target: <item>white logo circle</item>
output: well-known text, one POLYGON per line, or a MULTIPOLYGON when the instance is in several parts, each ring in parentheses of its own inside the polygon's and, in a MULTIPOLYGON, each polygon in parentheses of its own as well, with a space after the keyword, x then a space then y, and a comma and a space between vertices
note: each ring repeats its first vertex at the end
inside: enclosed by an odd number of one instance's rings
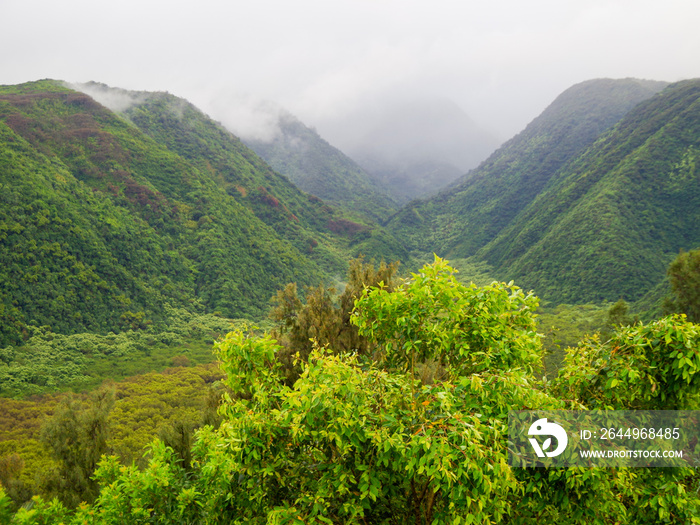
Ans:
POLYGON ((534 438, 528 438, 538 457, 554 457, 560 455, 566 448, 568 444, 568 437, 563 427, 556 423, 547 421, 547 418, 543 418, 534 422, 530 427, 528 431, 528 435, 543 436, 550 436, 543 443, 541 447, 538 441, 534 438), (552 443, 551 437, 555 437, 557 441, 557 446, 554 450, 548 451, 552 443))

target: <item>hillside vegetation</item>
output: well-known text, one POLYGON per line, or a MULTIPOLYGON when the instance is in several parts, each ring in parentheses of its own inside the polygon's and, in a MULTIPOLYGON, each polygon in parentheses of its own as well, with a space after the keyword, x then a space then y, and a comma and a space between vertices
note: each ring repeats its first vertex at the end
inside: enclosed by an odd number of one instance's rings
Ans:
POLYGON ((368 176, 359 165, 340 151, 321 138, 315 130, 309 128, 290 114, 282 113, 278 120, 279 132, 270 140, 245 140, 246 144, 265 160, 273 169, 286 176, 301 189, 326 201, 349 211, 358 212, 375 220, 384 220, 398 208, 388 195, 386 190, 368 176))
POLYGON ((609 132, 603 135, 594 145, 556 174, 546 187, 518 218, 480 251, 477 255, 499 269, 499 275, 507 275, 526 286, 535 288, 545 297, 554 297, 563 302, 593 302, 619 299, 638 300, 664 278, 667 266, 681 249, 690 249, 700 246, 700 184, 700 81, 689 81, 673 85, 632 110, 609 132))
POLYGON ((575 86, 472 174, 433 199, 415 202, 393 216, 387 227, 371 222, 388 208, 361 209, 345 184, 340 208, 301 191, 225 129, 185 101, 167 93, 129 92, 91 83, 76 91, 55 80, 0 87, 0 524, 330 524, 539 523, 617 525, 700 523, 697 431, 654 444, 683 451, 683 462, 671 468, 526 468, 508 452, 509 412, 516 410, 698 410, 700 406, 700 248, 700 130, 700 80, 663 86, 662 82, 597 80, 575 86), (644 323, 620 296, 647 305, 644 323), (456 270, 431 251, 455 254, 456 270), (411 265, 431 260, 413 274, 411 265))
POLYGON ((0 88, 0 198, 4 214, 0 223, 0 320, 0 343, 17 343, 29 336, 28 325, 47 325, 59 333, 115 331, 161 323, 165 304, 197 311, 217 312, 227 317, 260 317, 266 313, 271 295, 289 281, 312 285, 343 273, 350 255, 362 254, 394 260, 406 256, 400 245, 375 224, 350 220, 317 198, 301 192, 286 179, 273 171, 239 140, 185 101, 164 93, 141 97, 141 105, 130 108, 129 120, 105 108, 90 97, 50 80, 0 88))
POLYGON ((469 257, 488 264, 497 278, 512 279, 555 303, 581 303, 639 299, 663 280, 666 268, 679 249, 692 249, 700 244, 698 206, 698 99, 700 81, 686 81, 663 88, 662 82, 598 80, 580 84, 565 92, 536 120, 454 188, 430 200, 414 202, 394 217, 390 226, 417 250, 428 250, 454 257, 469 257))
POLYGON ((392 220, 393 229, 402 234, 412 247, 425 248, 462 257, 469 257, 491 240, 517 216, 540 192, 561 167, 590 146, 601 134, 612 126, 629 110, 664 87, 664 83, 633 80, 592 80, 575 85, 564 92, 538 117, 521 132, 503 145, 478 167, 449 188, 431 199, 415 201, 400 211, 392 220))

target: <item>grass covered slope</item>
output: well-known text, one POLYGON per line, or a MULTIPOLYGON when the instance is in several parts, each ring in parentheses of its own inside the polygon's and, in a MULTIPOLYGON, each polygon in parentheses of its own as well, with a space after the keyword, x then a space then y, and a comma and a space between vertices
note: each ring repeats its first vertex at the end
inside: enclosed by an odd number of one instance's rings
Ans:
POLYGON ((384 232, 348 220, 316 198, 300 192, 232 136, 182 100, 164 96, 139 111, 142 129, 86 96, 51 80, 0 88, 0 179, 3 216, 0 222, 0 315, 3 329, 0 343, 16 343, 28 336, 26 325, 49 325, 56 332, 104 332, 158 323, 165 304, 222 313, 225 317, 258 317, 267 311, 269 298, 289 281, 312 285, 342 271, 351 252, 365 248, 368 255, 386 254, 392 259, 391 242, 381 242, 384 232), (185 119, 190 111, 197 113, 197 119, 185 119))
POLYGON ((564 92, 522 132, 506 143, 477 168, 449 189, 430 199, 409 204, 392 219, 391 228, 415 249, 447 254, 453 257, 469 257, 489 242, 514 220, 539 194, 555 174, 568 162, 581 153, 634 106, 662 89, 666 83, 628 79, 622 80, 600 79, 577 84, 564 92))
POLYGON ((478 256, 498 268, 500 273, 536 289, 545 297, 554 297, 563 302, 579 302, 625 299, 637 300, 661 281, 669 263, 680 249, 691 249, 700 245, 700 143, 700 81, 694 80, 674 84, 634 109, 581 156, 561 170, 518 218, 495 239, 481 250, 478 256))

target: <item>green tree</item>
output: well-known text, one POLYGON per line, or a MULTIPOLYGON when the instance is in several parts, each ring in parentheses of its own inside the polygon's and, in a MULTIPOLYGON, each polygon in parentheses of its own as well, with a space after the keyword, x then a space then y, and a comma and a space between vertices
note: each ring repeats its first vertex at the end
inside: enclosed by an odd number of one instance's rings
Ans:
POLYGON ((700 326, 689 322, 683 314, 677 314, 645 324, 620 327, 609 340, 601 343, 599 335, 590 336, 569 350, 565 363, 555 383, 558 395, 566 399, 576 399, 592 409, 693 410, 699 409, 700 391, 700 326))
POLYGON ((10 510, 12 506, 12 502, 11 498, 7 495, 2 485, 0 483, 0 524, 4 525, 9 524, 12 516, 12 514, 10 510))
POLYGON ((277 293, 273 299, 274 306, 270 313, 270 318, 278 323, 278 327, 271 332, 284 348, 277 356, 285 366, 287 380, 290 385, 297 379, 301 368, 292 364, 297 357, 305 361, 311 353, 315 341, 322 346, 327 345, 335 352, 357 352, 363 355, 369 355, 374 347, 365 337, 360 335, 357 327, 351 323, 352 312, 356 301, 366 288, 381 285, 391 290, 396 280, 395 276, 399 263, 387 264, 382 262, 376 268, 372 262, 366 264, 361 257, 350 261, 347 281, 344 290, 338 295, 335 289, 322 286, 307 289, 304 302, 299 296, 296 283, 291 283, 277 293))
POLYGON ((45 422, 41 430, 41 442, 50 449, 51 454, 59 463, 58 469, 47 474, 44 480, 44 489, 46 493, 56 495, 67 507, 74 508, 83 501, 91 502, 99 493, 98 482, 92 477, 103 454, 108 452, 107 442, 109 429, 107 420, 114 403, 114 393, 109 390, 100 390, 91 396, 85 405, 71 398, 61 405, 53 416, 45 422))
MULTIPOLYGON (((644 325, 620 326, 607 341, 601 342, 598 335, 586 338, 575 348, 569 349, 565 364, 554 384, 554 391, 560 398, 577 400, 592 409, 644 410, 697 410, 700 406, 700 326, 689 322, 684 315, 675 314, 644 325)), ((700 523, 700 499, 696 490, 700 480, 694 468, 675 468, 671 469, 639 469, 618 487, 620 500, 626 508, 626 523, 635 524, 660 523, 700 523)))
POLYGON ((535 313, 539 301, 533 294, 524 294, 516 285, 495 282, 485 287, 467 286, 457 281, 454 270, 443 260, 436 256, 434 264, 424 266, 422 270, 393 291, 381 285, 366 290, 357 302, 353 321, 359 328, 360 334, 380 344, 383 354, 382 358, 389 368, 415 373, 417 365, 433 360, 450 369, 452 375, 461 376, 496 370, 520 369, 530 374, 540 365, 543 355, 541 337, 536 331, 535 313))
POLYGON ((700 249, 680 253, 668 267, 667 273, 671 287, 672 295, 665 301, 665 310, 670 313, 685 313, 689 320, 696 323, 700 323, 700 249))
MULTIPOLYGON (((92 505, 82 504, 70 518, 70 524, 164 523, 249 524, 404 524, 465 523, 640 525, 650 523, 700 523, 696 474, 691 468, 635 472, 625 469, 512 469, 507 462, 507 416, 510 409, 663 408, 698 408, 699 327, 676 315, 646 325, 622 326, 604 343, 595 335, 571 350, 559 377, 551 383, 539 383, 534 372, 543 354, 540 338, 534 330, 537 300, 511 284, 495 283, 483 288, 459 284, 445 261, 437 260, 391 290, 382 285, 365 289, 357 300, 352 322, 379 354, 336 351, 328 345, 314 344, 306 359, 297 358, 298 378, 290 385, 279 357, 284 348, 272 336, 233 331, 215 345, 226 384, 219 428, 208 426, 196 431, 189 470, 184 467, 181 455, 158 439, 150 446, 146 467, 124 466, 115 458, 103 458, 94 474, 102 489, 92 505), (423 382, 417 366, 430 360, 440 363, 442 374, 423 382)), ((38 499, 31 510, 42 518, 52 514, 67 523, 65 506, 38 499)), ((31 523, 24 508, 15 515, 16 523, 31 523)))
POLYGON ((421 386, 408 374, 391 373, 360 361, 360 356, 334 355, 319 347, 312 351, 294 388, 280 387, 279 366, 273 357, 279 348, 272 339, 249 340, 242 334, 231 334, 218 348, 227 369, 238 376, 231 379, 234 392, 249 384, 249 398, 240 398, 225 406, 226 418, 218 435, 206 432, 199 444, 204 463, 217 469, 207 469, 206 483, 216 498, 205 503, 205 508, 217 511, 217 523, 425 523, 453 521, 457 516, 474 516, 478 521, 503 517, 508 511, 507 495, 517 483, 505 460, 504 423, 495 425, 475 413, 476 396, 468 394, 484 390, 481 378, 421 386), (224 444, 225 461, 215 443, 224 444), (415 388, 415 398, 406 394, 415 388))
POLYGON ((620 299, 610 307, 607 314, 607 324, 609 329, 616 327, 629 325, 634 322, 633 318, 629 315, 629 304, 624 299, 620 299))
POLYGON ((24 462, 19 454, 15 453, 0 457, 0 487, 4 487, 6 496, 15 502, 15 506, 23 503, 31 499, 32 493, 31 489, 21 478, 21 474, 24 467, 24 462))

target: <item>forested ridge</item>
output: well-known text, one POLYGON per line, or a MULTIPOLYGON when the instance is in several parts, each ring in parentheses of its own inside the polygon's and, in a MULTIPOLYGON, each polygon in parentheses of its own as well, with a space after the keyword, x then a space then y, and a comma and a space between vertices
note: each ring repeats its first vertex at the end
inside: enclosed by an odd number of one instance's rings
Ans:
POLYGON ((65 88, 58 82, 44 81, 0 90, 1 169, 3 210, 1 254, 2 268, 2 343, 17 343, 28 336, 27 325, 46 325, 61 333, 88 331, 105 333, 143 324, 160 323, 165 304, 232 317, 258 318, 265 313, 270 296, 289 280, 309 285, 343 274, 349 256, 358 254, 395 259, 406 257, 400 246, 376 224, 354 222, 313 196, 304 194, 268 167, 237 139, 186 102, 166 94, 155 95, 131 114, 134 123, 109 111, 86 95, 65 88))
POLYGON ((680 249, 690 250, 700 245, 698 225, 698 106, 699 84, 696 80, 677 83, 662 89, 663 84, 629 79, 620 81, 599 80, 582 83, 567 90, 545 112, 459 184, 435 197, 408 205, 392 219, 391 228, 417 250, 430 250, 449 257, 470 257, 490 265, 496 278, 512 279, 554 303, 580 303, 639 299, 663 280, 665 269, 680 249))
POLYGON ((697 168, 700 140, 700 81, 689 81, 673 85, 632 110, 583 154, 558 173, 548 186, 514 222, 479 252, 479 256, 519 282, 561 302, 585 302, 617 299, 637 300, 664 278, 666 267, 682 248, 686 250, 700 246, 700 173, 697 168))
MULTIPOLYGON (((477 169, 438 196, 409 204, 382 225, 387 207, 368 214, 344 193, 335 205, 299 190, 223 127, 184 100, 167 93, 128 92, 94 84, 89 87, 128 101, 115 111, 60 82, 46 80, 0 89, 0 523, 417 523, 589 523, 601 524, 700 523, 697 469, 522 469, 507 465, 507 411, 531 409, 698 410, 700 356, 700 170, 700 82, 660 83, 630 79, 585 82, 564 93, 548 110, 477 169), (455 270, 440 254, 454 255, 455 270)), ((685 452, 694 458, 700 451, 695 441, 685 452)))
POLYGON ((664 87, 666 83, 640 81, 635 79, 619 80, 600 79, 580 83, 565 91, 522 131, 499 148, 477 168, 435 197, 425 200, 418 200, 402 209, 392 220, 395 230, 404 236, 407 242, 418 248, 427 245, 440 253, 453 253, 457 256, 470 256, 496 236, 526 208, 563 166, 584 151, 605 131, 615 124, 629 110, 664 87))
POLYGON ((303 190, 319 197, 328 202, 371 217, 375 220, 383 220, 396 210, 397 206, 387 194, 387 190, 371 179, 367 173, 351 159, 322 139, 315 130, 309 128, 292 115, 283 113, 278 118, 279 131, 272 140, 257 140, 249 139, 245 142, 276 170, 285 175, 297 186, 303 190))

